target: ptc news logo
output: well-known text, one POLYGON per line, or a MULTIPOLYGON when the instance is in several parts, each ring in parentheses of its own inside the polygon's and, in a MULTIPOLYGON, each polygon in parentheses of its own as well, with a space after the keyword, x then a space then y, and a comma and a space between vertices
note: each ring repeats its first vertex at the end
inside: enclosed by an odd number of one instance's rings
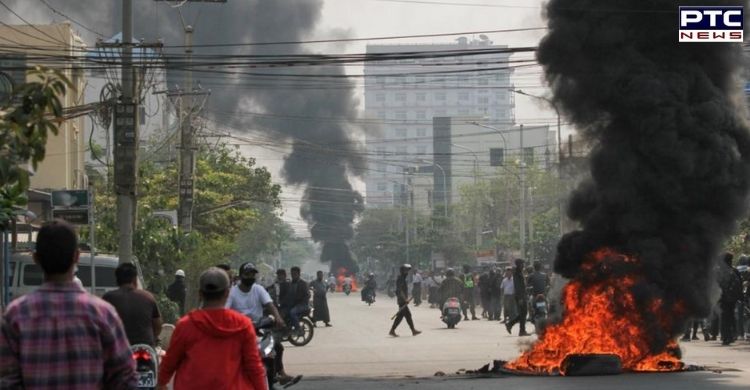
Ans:
POLYGON ((679 6, 679 42, 737 42, 742 43, 744 38, 744 18, 742 6, 728 6, 724 7, 716 6, 679 6))

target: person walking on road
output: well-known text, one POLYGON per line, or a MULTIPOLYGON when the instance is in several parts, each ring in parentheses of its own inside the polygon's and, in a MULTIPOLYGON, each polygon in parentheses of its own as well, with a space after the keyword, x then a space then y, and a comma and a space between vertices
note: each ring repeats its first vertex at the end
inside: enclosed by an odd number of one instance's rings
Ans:
POLYGON ((513 285, 515 290, 516 316, 510 322, 506 322, 506 328, 509 334, 512 328, 516 323, 520 324, 519 336, 527 336, 531 335, 526 330, 526 321, 528 309, 528 300, 526 292, 526 286, 524 274, 524 260, 520 259, 515 259, 515 268, 513 272, 513 285))
POLYGON ((324 275, 322 271, 318 271, 316 275, 317 279, 309 284, 313 292, 313 306, 314 308, 312 321, 315 326, 318 321, 323 321, 326 327, 331 327, 329 310, 327 302, 328 283, 324 279, 324 275))
POLYGON ((462 277, 463 281, 463 302, 462 306, 464 318, 464 320, 469 320, 467 315, 470 310, 472 316, 472 320, 478 320, 476 314, 475 301, 474 297, 475 293, 475 283, 474 276, 471 271, 471 267, 468 265, 463 265, 463 273, 462 277))
POLYGON ((166 294, 167 298, 174 302, 178 305, 179 309, 179 315, 181 316, 185 314, 186 285, 185 284, 185 272, 180 269, 176 271, 174 281, 167 287, 166 294))
POLYGON ((422 285, 423 279, 421 274, 419 270, 415 270, 413 274, 412 283, 412 295, 414 302, 414 306, 419 306, 422 301, 422 285))
POLYGON ((513 277, 513 271, 510 266, 506 270, 500 286, 502 294, 502 300, 503 322, 508 324, 517 315, 515 296, 515 291, 513 277))
POLYGON ((736 341, 737 335, 737 321, 735 317, 735 313, 737 301, 742 299, 742 278, 739 272, 732 265, 733 257, 732 253, 726 253, 724 256, 725 267, 721 270, 723 274, 720 279, 721 295, 719 302, 721 310, 721 335, 722 345, 728 345, 736 341))
POLYGON ((77 234, 72 226, 66 222, 55 220, 44 224, 38 232, 33 261, 41 267, 45 281, 38 289, 11 302, 0 320, 0 389, 51 390, 135 389, 137 383, 135 366, 122 323, 115 310, 110 304, 87 292, 73 282, 73 273, 79 257, 77 234))
POLYGON ((399 308, 391 328, 389 335, 394 337, 398 337, 396 330, 404 318, 405 319, 411 330, 414 337, 422 332, 417 330, 414 325, 411 313, 408 306, 410 300, 408 297, 408 291, 407 278, 411 269, 410 264, 405 264, 400 267, 400 274, 397 279, 396 284, 396 291, 397 301, 399 308))
POLYGON ((212 267, 202 273, 199 282, 202 307, 189 313, 177 322, 167 353, 161 363, 158 375, 158 390, 167 390, 167 385, 174 374, 174 389, 225 389, 248 390, 267 390, 268 386, 264 367, 258 350, 255 330, 252 321, 247 317, 235 311, 224 308, 230 292, 230 280, 225 271, 216 267, 212 267))
POLYGON ((122 263, 115 269, 115 276, 119 289, 107 292, 102 298, 113 306, 122 320, 126 334, 131 345, 138 344, 145 344, 156 348, 157 338, 161 332, 162 318, 156 301, 152 294, 145 290, 137 288, 137 268, 131 263, 122 263))

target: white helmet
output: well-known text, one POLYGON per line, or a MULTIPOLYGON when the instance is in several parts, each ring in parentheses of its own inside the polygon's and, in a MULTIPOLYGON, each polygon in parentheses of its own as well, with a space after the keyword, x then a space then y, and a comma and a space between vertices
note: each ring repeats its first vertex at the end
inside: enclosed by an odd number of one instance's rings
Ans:
POLYGON ((175 276, 184 277, 185 277, 185 272, 182 270, 180 269, 176 271, 175 276))

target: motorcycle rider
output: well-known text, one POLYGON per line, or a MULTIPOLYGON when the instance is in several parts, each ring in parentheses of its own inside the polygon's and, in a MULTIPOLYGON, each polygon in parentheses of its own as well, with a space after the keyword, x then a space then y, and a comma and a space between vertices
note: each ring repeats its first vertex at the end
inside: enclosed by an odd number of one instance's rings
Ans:
MULTIPOLYGON (((254 264, 248 262, 241 265, 239 269, 240 283, 231 288, 225 307, 231 309, 235 310, 251 318, 255 324, 263 317, 265 311, 271 313, 275 320, 277 327, 281 328, 285 327, 283 319, 266 289, 256 283, 256 279, 258 271, 254 264)), ((279 338, 274 346, 276 354, 274 361, 278 380, 281 385, 293 384, 298 382, 303 376, 292 377, 285 372, 283 362, 283 355, 284 349, 279 338)))
POLYGON ((451 267, 446 270, 446 276, 445 280, 441 284, 439 289, 440 295, 440 303, 441 315, 445 303, 448 299, 453 297, 458 298, 462 297, 464 292, 464 284, 461 280, 457 278, 455 272, 451 267))
MULTIPOLYGON (((537 297, 541 295, 546 298, 547 293, 550 285, 550 280, 547 274, 541 271, 542 269, 542 263, 536 260, 533 265, 533 271, 527 278, 527 284, 530 290, 530 302, 534 302, 537 301, 537 297)), ((535 320, 536 310, 531 310, 531 319, 533 323, 535 320)))
POLYGON ((463 295, 462 299, 463 311, 464 320, 468 320, 467 311, 470 311, 472 315, 472 320, 478 320, 476 314, 474 294, 475 288, 475 283, 474 276, 471 271, 471 267, 468 265, 463 265, 463 273, 462 277, 463 281, 463 295))
POLYGON ((284 296, 280 297, 284 308, 286 308, 291 327, 294 330, 298 329, 301 317, 310 312, 309 301, 310 303, 310 293, 308 285, 305 281, 300 278, 301 274, 300 268, 295 266, 291 268, 291 281, 288 285, 288 293, 284 296))
POLYGON ((365 282, 365 285, 361 292, 362 301, 367 302, 367 297, 370 296, 372 297, 372 301, 374 302, 376 294, 377 284, 374 273, 369 273, 365 282))

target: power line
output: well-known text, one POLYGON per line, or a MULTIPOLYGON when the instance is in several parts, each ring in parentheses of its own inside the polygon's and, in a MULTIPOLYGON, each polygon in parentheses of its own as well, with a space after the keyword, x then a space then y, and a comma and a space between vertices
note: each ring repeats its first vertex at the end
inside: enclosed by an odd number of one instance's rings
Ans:
POLYGON ((94 30, 81 23, 69 16, 51 6, 46 0, 38 0, 42 3, 47 7, 54 13, 63 17, 82 28, 90 32, 103 38, 107 36, 94 30))
POLYGON ((52 39, 52 43, 63 45, 67 45, 65 42, 61 41, 59 37, 54 37, 48 34, 29 22, 4 3, 2 0, 0 0, 0 5, 6 9, 14 15, 28 26, 32 28, 32 29, 49 38, 52 39))

